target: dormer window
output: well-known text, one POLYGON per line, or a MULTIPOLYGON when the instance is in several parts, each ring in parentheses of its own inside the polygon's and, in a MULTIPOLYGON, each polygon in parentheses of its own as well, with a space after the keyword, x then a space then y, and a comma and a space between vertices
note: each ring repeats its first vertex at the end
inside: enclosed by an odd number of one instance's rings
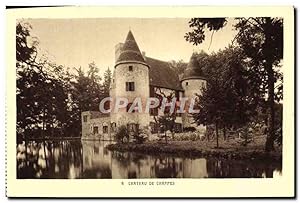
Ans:
POLYGON ((129 71, 133 71, 133 66, 129 66, 129 71))

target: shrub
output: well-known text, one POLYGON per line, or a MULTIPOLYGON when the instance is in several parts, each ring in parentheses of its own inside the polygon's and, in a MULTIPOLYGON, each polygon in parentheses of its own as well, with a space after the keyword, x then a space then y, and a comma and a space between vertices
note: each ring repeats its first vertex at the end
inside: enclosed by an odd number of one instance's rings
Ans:
POLYGON ((115 138, 118 143, 123 143, 126 138, 127 142, 129 139, 129 134, 126 126, 125 125, 121 125, 123 126, 118 127, 117 131, 115 135, 115 138))
POLYGON ((209 125, 211 126, 207 126, 206 133, 205 131, 204 136, 207 140, 214 139, 215 132, 213 126, 209 125))
POLYGON ((190 135, 190 139, 191 141, 195 141, 200 140, 200 136, 198 132, 195 132, 190 135))
POLYGON ((253 141, 253 128, 248 125, 246 125, 238 129, 237 130, 237 134, 238 132, 239 136, 237 140, 240 143, 244 146, 246 146, 251 142, 253 141))
POLYGON ((143 129, 138 129, 138 132, 134 133, 133 138, 134 142, 139 143, 137 144, 141 144, 143 143, 147 140, 149 136, 148 135, 147 130, 143 129))
POLYGON ((187 127, 183 128, 183 131, 186 132, 195 132, 196 130, 196 128, 194 127, 187 127))
POLYGON ((202 134, 197 131, 196 132, 192 132, 182 133, 175 134, 174 139, 174 140, 179 141, 197 141, 204 137, 204 134, 202 134))

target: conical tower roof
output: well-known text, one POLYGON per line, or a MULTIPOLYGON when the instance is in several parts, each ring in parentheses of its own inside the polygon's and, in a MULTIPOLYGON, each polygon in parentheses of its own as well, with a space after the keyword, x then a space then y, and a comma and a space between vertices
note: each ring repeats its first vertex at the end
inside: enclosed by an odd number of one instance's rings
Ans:
POLYGON ((116 65, 120 63, 127 62, 136 62, 146 64, 146 63, 135 40, 135 39, 131 31, 129 31, 124 44, 122 48, 121 52, 116 62, 116 65))
POLYGON ((203 71, 201 69, 196 56, 194 53, 191 57, 186 69, 185 70, 182 78, 181 81, 188 79, 205 79, 205 77, 203 75, 203 71))

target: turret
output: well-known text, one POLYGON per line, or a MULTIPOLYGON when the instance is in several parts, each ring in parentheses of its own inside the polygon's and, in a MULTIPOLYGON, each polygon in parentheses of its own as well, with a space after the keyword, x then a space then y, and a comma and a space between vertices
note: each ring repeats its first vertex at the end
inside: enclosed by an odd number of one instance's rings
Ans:
MULTIPOLYGON (((143 56, 139 48, 131 31, 129 31, 124 44, 120 43, 116 46, 116 59, 114 73, 114 97, 124 98, 128 99, 129 103, 133 102, 135 98, 140 97, 144 105, 150 94, 149 81, 149 66, 145 61, 143 56)), ((134 113, 129 113, 127 108, 122 109, 120 112, 111 114, 112 118, 112 122, 116 122, 117 126, 131 124, 129 123, 136 124, 140 126, 145 126, 149 125, 150 116, 149 113, 144 113, 144 106, 143 107, 143 113, 133 112, 134 113)))
POLYGON ((181 80, 181 84, 183 88, 185 91, 185 97, 195 97, 197 93, 198 94, 201 94, 201 91, 202 87, 206 87, 206 80, 204 76, 203 77, 203 72, 200 67, 199 62, 198 64, 197 58, 195 54, 193 54, 190 59, 190 60, 181 80))
MULTIPOLYGON (((204 76, 199 63, 195 54, 193 54, 190 59, 190 60, 181 80, 181 84, 184 90, 184 97, 188 97, 190 99, 198 97, 195 95, 199 94, 202 94, 202 88, 207 86, 206 85, 206 80, 204 76)), ((193 126, 196 127, 196 125, 191 125, 193 122, 194 124, 193 119, 191 115, 186 114, 183 119, 184 121, 183 123, 184 127, 189 127, 193 126)), ((202 125, 201 128, 203 127, 202 125)))

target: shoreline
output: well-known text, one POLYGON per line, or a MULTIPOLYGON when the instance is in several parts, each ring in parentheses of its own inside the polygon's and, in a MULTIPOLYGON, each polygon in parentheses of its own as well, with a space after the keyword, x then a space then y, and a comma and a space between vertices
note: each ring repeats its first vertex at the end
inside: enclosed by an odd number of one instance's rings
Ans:
POLYGON ((43 140, 48 141, 57 141, 72 140, 81 140, 81 137, 53 137, 49 138, 29 138, 26 140, 25 139, 19 140, 23 142, 23 141, 45 141, 43 140))
POLYGON ((252 160, 275 161, 282 161, 282 154, 280 151, 276 151, 267 153, 262 149, 249 149, 241 147, 239 149, 235 148, 236 149, 221 148, 223 147, 217 148, 206 148, 200 146, 196 147, 192 145, 188 145, 190 143, 182 143, 187 144, 182 146, 178 145, 172 145, 172 143, 164 144, 166 143, 150 142, 141 144, 132 143, 128 143, 118 144, 120 143, 106 145, 106 148, 111 151, 128 152, 133 152, 145 154, 150 155, 157 155, 164 154, 172 156, 180 157, 197 158, 213 158, 235 160, 252 160))

